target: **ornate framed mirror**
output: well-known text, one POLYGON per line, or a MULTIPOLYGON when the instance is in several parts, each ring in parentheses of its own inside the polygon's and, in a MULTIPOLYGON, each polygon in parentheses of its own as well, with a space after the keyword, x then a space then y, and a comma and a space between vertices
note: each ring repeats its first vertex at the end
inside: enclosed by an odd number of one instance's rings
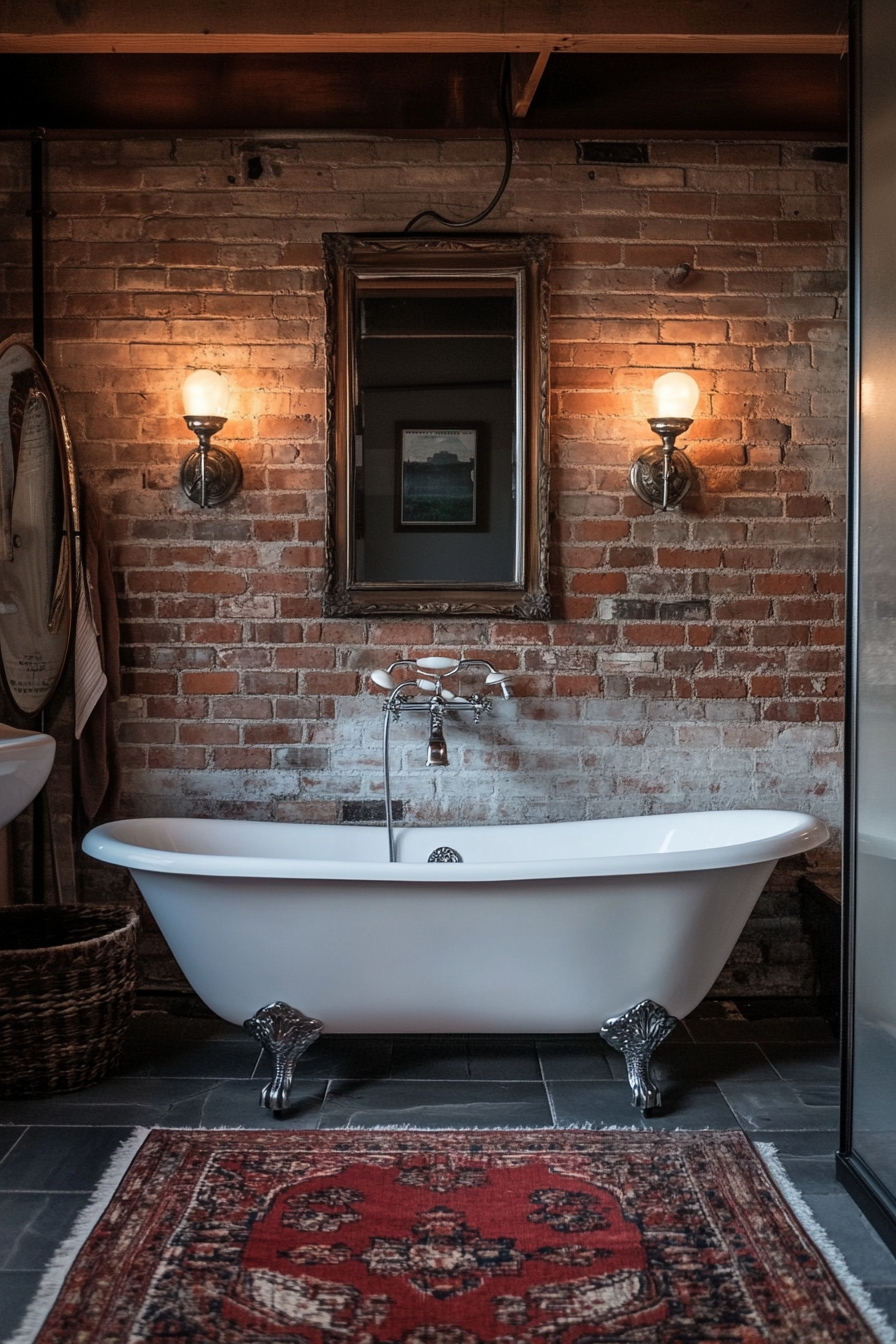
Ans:
POLYGON ((66 664, 72 631, 75 572, 76 484, 72 447, 63 413, 46 366, 31 346, 15 337, 0 344, 0 671, 7 697, 21 714, 30 718, 40 713, 56 690, 66 664))
POLYGON ((548 618, 548 271, 550 240, 543 235, 325 235, 327 324, 327 506, 325 614, 497 614, 535 619, 548 618))

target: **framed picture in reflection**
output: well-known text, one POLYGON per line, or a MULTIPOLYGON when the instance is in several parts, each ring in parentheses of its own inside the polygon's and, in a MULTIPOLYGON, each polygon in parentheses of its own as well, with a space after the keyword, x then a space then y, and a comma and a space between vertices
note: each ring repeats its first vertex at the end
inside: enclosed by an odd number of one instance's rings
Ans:
POLYGON ((481 457, 484 439, 482 424, 452 422, 443 424, 401 424, 397 426, 396 528, 402 529, 457 529, 477 527, 482 502, 481 457))

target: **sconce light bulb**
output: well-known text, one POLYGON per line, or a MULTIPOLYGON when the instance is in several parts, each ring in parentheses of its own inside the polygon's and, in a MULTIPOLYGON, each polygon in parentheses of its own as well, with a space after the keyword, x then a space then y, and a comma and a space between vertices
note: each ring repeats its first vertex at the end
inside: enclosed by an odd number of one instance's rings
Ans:
POLYGON ((652 386, 655 405, 655 417, 659 419, 692 419, 700 394, 699 384, 690 375, 678 372, 671 372, 658 377, 652 386))
POLYGON ((209 370, 196 370, 185 379, 182 387, 184 411, 185 416, 204 417, 227 417, 229 397, 229 385, 225 375, 209 370))

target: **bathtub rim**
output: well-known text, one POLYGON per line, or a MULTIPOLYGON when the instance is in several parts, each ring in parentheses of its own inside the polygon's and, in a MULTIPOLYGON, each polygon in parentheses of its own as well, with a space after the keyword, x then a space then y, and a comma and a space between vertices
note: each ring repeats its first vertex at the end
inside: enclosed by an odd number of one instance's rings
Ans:
MULTIPOLYGON (((557 854, 546 860, 517 860, 488 863, 437 864, 401 861, 394 863, 363 858, 348 860, 281 858, 225 853, 199 854, 138 845, 123 838, 130 827, 167 824, 222 828, 228 835, 245 822, 205 818, 150 817, 125 819, 104 824, 91 830, 82 841, 83 852, 101 861, 131 870, 192 876, 351 881, 448 884, 647 874, 725 869, 796 855, 822 844, 830 837, 826 823, 808 814, 782 809, 740 809, 662 814, 668 819, 732 817, 747 813, 792 818, 790 827, 743 842, 683 850, 584 856, 566 860, 557 854)), ((482 829, 478 827, 433 826, 397 829, 431 832, 437 839, 449 831, 482 829)), ((262 826, 313 826, 317 823, 252 822, 262 826)), ((515 823, 520 826, 548 828, 558 823, 515 823)), ((349 826, 332 829, 370 831, 371 827, 349 826)), ((513 830, 514 824, 490 829, 513 830)), ((633 817, 607 820, 638 820, 633 817)))

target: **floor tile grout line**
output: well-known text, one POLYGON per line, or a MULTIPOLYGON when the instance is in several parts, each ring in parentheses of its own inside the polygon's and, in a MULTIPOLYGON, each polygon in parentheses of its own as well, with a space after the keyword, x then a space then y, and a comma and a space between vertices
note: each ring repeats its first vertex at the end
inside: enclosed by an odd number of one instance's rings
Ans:
POLYGON ((0 1168, 5 1163, 8 1158, 12 1156, 18 1146, 22 1141, 28 1131, 33 1126, 29 1125, 22 1126, 22 1132, 14 1142, 8 1151, 0 1161, 0 1168))
POLYGON ((88 1196, 92 1194, 95 1187, 91 1186, 84 1188, 72 1188, 8 1187, 0 1188, 0 1202, 5 1196, 26 1194, 31 1195, 66 1196, 70 1195, 83 1196, 88 1196))

